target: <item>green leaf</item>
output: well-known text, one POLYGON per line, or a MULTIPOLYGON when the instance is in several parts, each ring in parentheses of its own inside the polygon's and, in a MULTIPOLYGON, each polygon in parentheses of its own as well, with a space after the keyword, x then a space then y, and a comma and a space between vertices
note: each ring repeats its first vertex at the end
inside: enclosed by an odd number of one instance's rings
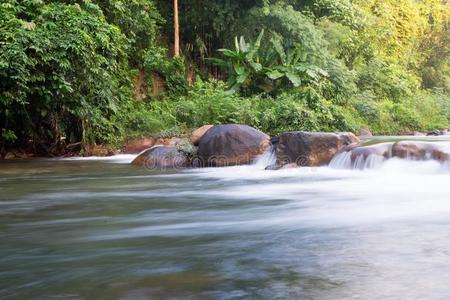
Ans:
POLYGON ((247 44, 244 37, 242 35, 240 38, 240 42, 239 47, 240 45, 240 50, 243 52, 248 52, 249 50, 249 44, 247 44))
POLYGON ((205 60, 215 65, 223 67, 227 67, 228 65, 227 61, 217 58, 206 58, 205 60))
POLYGON ((260 63, 250 62, 250 66, 255 70, 253 71, 259 72, 263 69, 262 65, 260 63))
POLYGON ((235 52, 231 50, 227 49, 218 49, 217 51, 221 52, 226 56, 231 58, 235 58, 239 57, 239 52, 235 52))
POLYGON ((251 48, 246 56, 247 61, 252 61, 254 60, 254 56, 258 53, 259 50, 261 45, 261 41, 264 34, 264 29, 262 29, 257 39, 253 45, 252 44, 251 48))
POLYGON ((273 71, 266 72, 266 75, 272 80, 276 80, 284 76, 286 74, 284 74, 277 70, 271 70, 273 71))
POLYGON ((237 75, 241 75, 245 73, 245 71, 246 71, 244 67, 238 66, 234 66, 234 71, 235 71, 237 75))
POLYGON ((242 74, 238 75, 236 79, 237 83, 241 84, 245 82, 249 75, 249 72, 245 71, 242 74))
POLYGON ((259 48, 261 44, 261 41, 264 35, 264 29, 262 29, 254 45, 256 47, 254 48, 259 48))
POLYGON ((282 64, 286 64, 286 54, 283 46, 281 42, 281 38, 272 38, 271 41, 272 46, 273 46, 277 53, 282 63, 282 64))
POLYGON ((294 87, 298 87, 300 86, 302 82, 300 77, 296 74, 291 72, 287 72, 289 73, 286 73, 286 76, 294 86, 294 87))

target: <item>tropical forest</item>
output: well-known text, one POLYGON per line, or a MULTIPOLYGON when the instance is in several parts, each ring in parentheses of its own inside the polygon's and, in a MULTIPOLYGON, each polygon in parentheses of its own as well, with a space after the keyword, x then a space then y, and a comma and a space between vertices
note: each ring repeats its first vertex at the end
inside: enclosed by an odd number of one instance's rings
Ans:
POLYGON ((0 5, 0 110, 1 148, 28 147, 33 152, 43 155, 63 153, 68 145, 81 145, 82 150, 91 145, 120 145, 127 139, 144 135, 159 137, 184 136, 194 128, 207 124, 237 123, 250 125, 271 135, 291 130, 359 132, 362 128, 376 134, 404 134, 450 127, 450 5, 444 0, 315 0, 176 1, 176 11, 173 2, 156 0, 3 0, 0 5))

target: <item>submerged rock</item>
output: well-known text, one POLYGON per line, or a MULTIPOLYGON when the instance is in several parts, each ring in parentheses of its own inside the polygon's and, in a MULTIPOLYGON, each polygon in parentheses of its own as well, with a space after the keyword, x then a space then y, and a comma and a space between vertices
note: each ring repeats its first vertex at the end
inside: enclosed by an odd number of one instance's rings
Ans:
POLYGON ((192 132, 191 137, 191 143, 196 146, 198 145, 201 139, 208 130, 214 126, 212 125, 205 125, 201 127, 192 132))
POLYGON ((403 141, 394 144, 392 148, 392 156, 405 159, 418 160, 428 160, 433 159, 441 162, 450 160, 450 154, 443 149, 439 143, 421 142, 403 141))
POLYGON ((330 167, 340 169, 358 169, 362 170, 368 168, 375 168, 380 166, 385 160, 391 156, 392 143, 382 143, 380 144, 365 146, 352 145, 343 149, 342 151, 335 156, 333 158, 329 165, 330 167))
POLYGON ((188 160, 185 154, 174 147, 166 146, 156 146, 146 150, 133 160, 132 164, 137 166, 141 166, 145 167, 149 169, 165 169, 180 168, 184 168, 188 166, 188 160))
MULTIPOLYGON (((289 132, 280 135, 276 149, 276 154, 277 160, 276 165, 281 167, 290 164, 295 164, 298 166, 320 166, 327 165, 338 152, 348 146, 359 142, 359 139, 353 133, 321 133, 299 132, 289 132)), ((277 167, 272 166, 272 170, 277 167)))
POLYGON ((350 151, 352 160, 353 161, 359 157, 363 157, 366 158, 370 156, 371 155, 375 155, 382 156, 386 158, 388 158, 390 155, 392 147, 392 143, 382 143, 380 144, 372 145, 370 146, 352 147, 350 151))
POLYGON ((228 166, 246 164, 253 162, 255 158, 265 152, 271 145, 269 136, 262 132, 256 129, 246 125, 230 124, 225 125, 216 125, 206 131, 199 142, 198 149, 198 155, 195 166, 228 166))

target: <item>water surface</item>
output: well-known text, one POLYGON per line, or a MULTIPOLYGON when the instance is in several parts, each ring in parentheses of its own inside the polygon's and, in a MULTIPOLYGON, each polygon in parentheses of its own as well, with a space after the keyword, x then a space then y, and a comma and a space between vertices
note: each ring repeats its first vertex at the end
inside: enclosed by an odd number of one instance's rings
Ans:
POLYGON ((128 165, 129 157, 106 160, 42 160, 0 163, 0 299, 246 299, 253 298, 278 299, 447 299, 450 291, 450 167, 435 162, 406 161, 391 158, 373 170, 345 170, 326 167, 265 171, 262 165, 238 167, 157 172, 128 165))

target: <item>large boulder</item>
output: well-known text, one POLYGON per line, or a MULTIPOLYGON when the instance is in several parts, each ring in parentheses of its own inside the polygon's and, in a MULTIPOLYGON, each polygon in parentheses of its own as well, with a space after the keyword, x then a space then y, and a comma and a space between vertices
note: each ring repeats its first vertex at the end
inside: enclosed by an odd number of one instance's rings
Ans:
POLYGON ((276 149, 276 165, 281 168, 285 165, 291 164, 295 164, 298 166, 320 166, 327 165, 337 153, 346 147, 353 144, 359 143, 359 139, 352 133, 319 133, 299 132, 288 132, 280 135, 276 149))
POLYGON ((271 145, 269 136, 262 132, 247 125, 229 124, 225 125, 217 125, 207 130, 201 139, 198 146, 198 157, 195 166, 228 166, 246 164, 253 162, 255 158, 265 152, 271 145))
POLYGON ((188 160, 185 154, 174 147, 166 146, 156 146, 146 150, 140 154, 133 160, 132 164, 137 166, 141 166, 145 167, 149 169, 163 169, 184 168, 188 166, 188 160))
POLYGON ((205 125, 201 127, 192 132, 191 137, 191 143, 197 147, 201 139, 208 130, 214 126, 212 125, 205 125))
POLYGON ((439 143, 422 142, 410 141, 402 141, 394 144, 392 148, 392 156, 405 159, 418 160, 426 160, 433 159, 441 162, 450 160, 450 154, 445 148, 443 144, 439 143))

